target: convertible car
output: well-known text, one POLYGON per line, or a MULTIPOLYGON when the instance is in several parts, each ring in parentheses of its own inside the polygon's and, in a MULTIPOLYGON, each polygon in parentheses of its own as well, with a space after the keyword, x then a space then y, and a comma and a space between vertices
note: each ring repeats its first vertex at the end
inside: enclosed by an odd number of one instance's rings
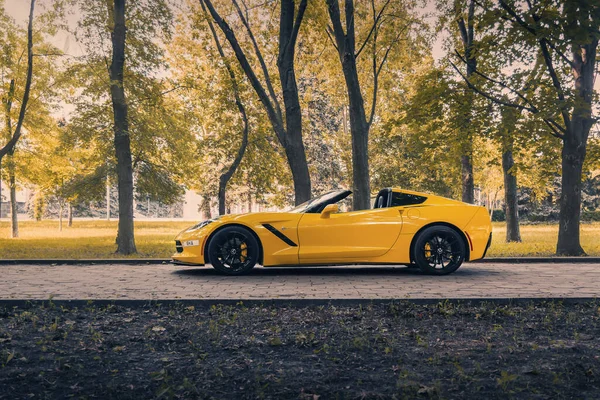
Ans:
POLYGON ((394 188, 385 188, 378 193, 372 209, 359 211, 339 212, 352 192, 347 190, 335 190, 314 198, 286 212, 264 212, 222 216, 201 222, 180 233, 176 239, 176 253, 172 256, 174 263, 190 265, 210 264, 219 272, 230 275, 245 274, 258 263, 264 266, 287 266, 353 264, 403 264, 416 266, 428 274, 443 275, 456 271, 463 262, 483 258, 491 242, 491 220, 485 208, 433 195, 394 188))

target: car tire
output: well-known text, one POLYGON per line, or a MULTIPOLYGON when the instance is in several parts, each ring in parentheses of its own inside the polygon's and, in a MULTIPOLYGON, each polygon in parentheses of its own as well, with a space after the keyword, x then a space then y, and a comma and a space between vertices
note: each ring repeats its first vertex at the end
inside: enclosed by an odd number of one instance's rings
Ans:
POLYGON ((433 275, 444 275, 449 274, 455 271, 461 266, 467 255, 467 251, 466 244, 462 236, 454 229, 447 226, 439 225, 434 225, 420 232, 416 238, 412 250, 412 258, 416 265, 425 273, 433 275))
POLYGON ((241 275, 249 272, 255 266, 259 259, 260 251, 260 246, 258 241, 251 231, 243 227, 237 226, 227 226, 217 231, 211 238, 207 246, 207 253, 209 261, 215 269, 220 273, 228 275, 241 275))

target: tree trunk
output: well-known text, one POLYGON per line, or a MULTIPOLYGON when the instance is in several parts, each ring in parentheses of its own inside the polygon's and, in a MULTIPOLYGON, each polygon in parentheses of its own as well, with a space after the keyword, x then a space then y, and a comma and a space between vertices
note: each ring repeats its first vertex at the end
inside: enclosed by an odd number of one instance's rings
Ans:
MULTIPOLYGON (((472 154, 463 154, 461 157, 461 166, 462 188, 462 195, 461 199, 463 202, 473 204, 474 202, 474 184, 473 173, 472 154)), ((468 147, 472 147, 472 142, 466 144, 471 145, 468 147)))
POLYGON ((211 219, 212 217, 211 212, 210 199, 207 195, 203 195, 202 198, 201 204, 201 208, 203 215, 204 219, 211 219))
POLYGON ((13 156, 13 152, 10 152, 8 156, 9 186, 10 188, 10 198, 11 220, 11 238, 19 238, 18 217, 18 206, 16 196, 16 186, 15 169, 13 156))
POLYGON ((599 26, 597 24, 594 33, 590 34, 589 42, 580 47, 574 44, 572 52, 573 58, 572 71, 575 84, 575 99, 570 122, 563 137, 562 160, 562 192, 560 200, 559 231, 556 254, 561 255, 577 256, 586 255, 580 243, 580 226, 582 178, 582 172, 587 150, 587 142, 591 128, 595 122, 592 112, 592 108, 596 70, 596 54, 599 41, 596 35, 599 26))
POLYGON ((73 208, 71 202, 69 202, 68 205, 68 227, 72 227, 73 223, 73 208))
POLYGON ((285 119, 286 133, 283 144, 293 177, 296 205, 303 203, 311 198, 311 183, 305 149, 302 138, 302 116, 296 79, 294 63, 295 55, 295 43, 294 22, 295 5, 293 0, 282 0, 281 4, 279 37, 280 43, 277 63, 280 81, 282 89, 285 111, 285 119))
MULTIPOLYGON (((461 159, 462 202, 473 204, 474 200, 473 160, 472 159, 473 152, 472 111, 472 104, 474 100, 473 91, 467 87, 464 121, 463 129, 460 133, 463 141, 461 159)), ((457 10, 460 10, 461 14, 457 16, 457 22, 463 46, 464 54, 464 58, 466 62, 466 76, 468 81, 477 69, 477 61, 473 50, 474 38, 474 30, 475 0, 470 0, 469 2, 467 18, 465 23, 462 8, 456 7, 457 10)))
POLYGON ((352 144, 353 202, 353 210, 370 209, 370 188, 368 148, 369 125, 365 114, 364 103, 357 71, 356 63, 354 17, 354 5, 353 0, 345 0, 346 33, 342 25, 338 0, 327 0, 328 11, 332 25, 339 57, 341 63, 347 89, 349 104, 350 127, 352 144))
POLYGON ((108 175, 107 174, 106 185, 106 220, 110 222, 111 214, 111 203, 110 188, 111 190, 110 183, 110 179, 108 175))
POLYGON ((296 205, 302 204, 311 198, 311 184, 307 161, 301 135, 301 130, 297 133, 293 133, 288 135, 284 149, 292 175, 294 185, 295 201, 296 205))
POLYGON ((256 57, 261 65, 267 90, 259 80, 232 30, 225 20, 218 13, 210 0, 201 0, 208 10, 230 44, 245 74, 266 110, 268 117, 280 143, 284 149, 293 178, 296 206, 310 199, 311 195, 311 182, 302 137, 301 111, 298 98, 298 92, 294 70, 295 49, 299 30, 303 19, 307 4, 307 0, 301 0, 296 13, 294 0, 281 0, 279 43, 279 50, 277 62, 286 110, 285 123, 277 98, 274 93, 270 76, 263 58, 244 15, 234 1, 240 19, 245 26, 253 43, 256 57))
POLYGON ((9 133, 9 140, 7 144, 0 148, 0 162, 5 155, 14 152, 15 147, 21 135, 23 125, 27 108, 32 81, 33 69, 33 18, 34 14, 35 0, 31 0, 27 32, 27 65, 26 80, 22 98, 17 124, 13 134, 10 115, 15 89, 15 79, 11 80, 5 102, 5 108, 7 129, 9 133))
POLYGON ((502 156, 502 165, 504 181, 504 195, 506 222, 507 226, 506 237, 506 242, 521 242, 520 229, 519 223, 518 208, 517 179, 514 163, 512 148, 512 143, 508 143, 505 147, 502 156))
POLYGON ((583 134, 581 131, 583 127, 581 123, 574 118, 571 124, 573 128, 578 129, 580 132, 573 132, 565 137, 562 152, 562 171, 561 184, 562 190, 560 200, 559 231, 556 254, 558 255, 579 256, 586 254, 580 244, 580 227, 582 176, 583 163, 585 159, 586 151, 586 141, 581 141, 573 140, 573 136, 579 136, 583 134))
MULTIPOLYGON (((249 131, 249 123, 244 105, 241 98, 237 81, 233 70, 222 48, 221 43, 211 20, 207 18, 208 24, 219 53, 227 71, 232 85, 235 102, 243 122, 242 138, 242 142, 234 160, 227 170, 222 173, 219 180, 218 196, 219 210, 219 215, 224 215, 226 210, 226 189, 229 181, 236 171, 240 164, 247 148, 249 131)), ((200 3, 205 12, 204 3, 200 3)))
POLYGON ((346 80, 346 84, 349 95, 350 125, 352 144, 352 155, 353 193, 353 210, 362 210, 370 208, 370 189, 368 147, 369 127, 366 120, 363 98, 360 89, 354 56, 351 61, 347 59, 351 57, 348 53, 345 57, 343 68, 346 80))
POLYGON ((59 201, 59 231, 62 232, 63 226, 63 219, 64 209, 63 202, 61 201, 59 201))
POLYGON ((123 84, 123 72, 125 57, 125 39, 126 35, 125 16, 125 0, 114 0, 114 9, 112 15, 114 19, 114 28, 111 34, 112 44, 112 61, 110 67, 110 77, 111 81, 110 88, 113 108, 114 122, 114 143, 117 161, 118 191, 119 216, 117 240, 117 253, 127 255, 137 252, 134 239, 133 206, 134 189, 133 184, 133 173, 130 140, 128 127, 127 104, 123 84))

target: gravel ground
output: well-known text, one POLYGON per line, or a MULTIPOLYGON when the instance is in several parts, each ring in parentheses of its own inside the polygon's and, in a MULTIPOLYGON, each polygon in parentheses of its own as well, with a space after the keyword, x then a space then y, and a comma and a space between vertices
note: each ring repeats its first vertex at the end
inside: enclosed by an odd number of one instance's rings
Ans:
POLYGON ((522 399, 600 398, 600 303, 596 301, 564 304, 556 302, 535 302, 517 305, 475 304, 447 301, 436 304, 418 305, 408 302, 355 306, 292 306, 225 305, 203 308, 182 304, 165 306, 153 305, 134 307, 90 305, 78 308, 59 306, 49 303, 22 308, 0 308, 0 399, 68 398, 101 399, 181 398, 356 399, 375 398, 522 399))

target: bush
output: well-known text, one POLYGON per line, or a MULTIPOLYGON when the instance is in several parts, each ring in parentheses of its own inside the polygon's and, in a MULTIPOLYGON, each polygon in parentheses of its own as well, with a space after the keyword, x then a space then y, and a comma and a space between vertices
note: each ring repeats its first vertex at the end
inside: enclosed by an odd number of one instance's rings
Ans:
POLYGON ((497 222, 504 222, 506 219, 506 215, 504 210, 500 209, 494 209, 492 213, 492 221, 497 222))
POLYGON ((557 211, 551 211, 547 212, 532 212, 528 214, 527 219, 528 221, 533 222, 557 222, 559 219, 559 212, 557 211))
POLYGON ((581 214, 581 218, 580 219, 581 221, 590 222, 596 222, 600 221, 600 210, 593 210, 595 211, 587 210, 583 210, 581 214))

